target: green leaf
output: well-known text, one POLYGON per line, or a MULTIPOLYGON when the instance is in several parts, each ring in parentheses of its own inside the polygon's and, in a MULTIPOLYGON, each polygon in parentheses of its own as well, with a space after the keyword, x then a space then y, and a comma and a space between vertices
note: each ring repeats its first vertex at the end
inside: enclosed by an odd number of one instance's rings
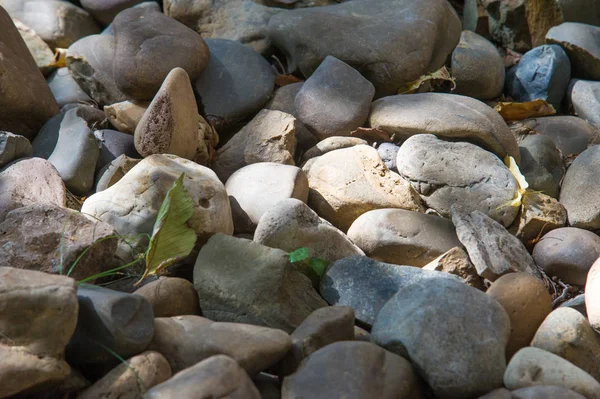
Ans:
POLYGON ((146 271, 138 283, 148 276, 156 275, 162 270, 187 257, 194 248, 197 238, 195 231, 186 224, 194 212, 194 201, 183 186, 183 172, 168 192, 159 210, 146 256, 146 271))
POLYGON ((316 272, 320 279, 324 275, 330 262, 327 261, 319 258, 311 258, 309 262, 309 266, 316 272))
POLYGON ((306 260, 309 256, 308 248, 304 247, 302 247, 290 253, 289 254, 289 261, 292 263, 300 262, 301 261, 306 260))

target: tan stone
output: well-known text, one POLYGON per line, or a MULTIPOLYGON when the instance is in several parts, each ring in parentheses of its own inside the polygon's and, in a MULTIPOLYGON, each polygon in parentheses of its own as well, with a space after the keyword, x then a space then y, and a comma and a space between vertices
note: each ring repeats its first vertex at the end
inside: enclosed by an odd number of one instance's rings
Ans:
POLYGON ((510 273, 497 279, 488 290, 487 294, 495 299, 503 306, 510 318, 511 332, 506 351, 506 356, 509 360, 519 349, 529 345, 538 328, 552 309, 552 300, 542 281, 526 273, 510 273))
POLYGON ((588 319, 593 329, 600 332, 600 258, 595 261, 588 273, 585 288, 585 304, 588 319))
POLYGON ((303 162, 305 162, 312 158, 323 155, 334 150, 346 148, 361 144, 368 145, 367 141, 363 139, 355 137, 347 137, 335 136, 333 137, 329 137, 325 139, 320 141, 313 147, 307 150, 303 157, 303 162))
POLYGON ((463 278, 466 284, 478 289, 484 290, 483 283, 469 257, 466 251, 460 247, 454 247, 427 264, 421 269, 446 272, 463 278))
POLYGON ((420 197, 409 183, 397 174, 388 170, 375 149, 366 145, 359 145, 348 148, 336 150, 310 160, 302 167, 308 177, 310 190, 308 205, 322 217, 343 231, 347 231, 351 224, 361 215, 371 210, 387 208, 397 208, 415 211, 425 211, 420 197))
POLYGON ((200 315, 200 308, 198 300, 198 296, 191 282, 181 278, 169 277, 162 277, 157 280, 145 285, 134 292, 134 294, 143 296, 151 303, 155 318, 160 317, 167 317, 183 315, 200 315))
POLYGON ((150 103, 149 102, 124 101, 105 106, 104 107, 104 111, 111 124, 118 130, 124 133, 133 134, 139 122, 143 116, 150 103))
POLYGON ((32 29, 18 20, 14 20, 15 25, 28 48, 36 63, 41 72, 45 75, 47 75, 55 69, 54 54, 50 48, 36 32, 32 29))

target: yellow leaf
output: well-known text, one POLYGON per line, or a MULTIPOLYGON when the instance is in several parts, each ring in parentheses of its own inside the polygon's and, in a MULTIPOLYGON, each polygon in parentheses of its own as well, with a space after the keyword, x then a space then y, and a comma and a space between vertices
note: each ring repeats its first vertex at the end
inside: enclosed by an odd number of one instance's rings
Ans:
POLYGON ((516 102, 499 102, 497 106, 494 109, 502 116, 504 120, 510 121, 514 121, 537 117, 552 115, 556 114, 556 111, 552 105, 541 99, 538 99, 533 101, 520 103, 516 102))
POLYGON ((63 48, 56 48, 54 59, 52 66, 58 68, 66 67, 66 63, 67 49, 63 48))
POLYGON ((498 209, 502 208, 506 206, 515 207, 521 207, 523 197, 529 187, 528 183, 525 178, 521 173, 513 157, 508 155, 504 157, 504 162, 507 167, 511 173, 514 177, 518 184, 517 197, 510 201, 505 204, 501 205, 498 209))
POLYGON ((452 84, 452 91, 456 87, 455 78, 452 77, 450 73, 445 66, 437 71, 423 75, 418 79, 409 83, 402 87, 398 90, 398 94, 408 94, 413 93, 419 89, 425 82, 430 81, 450 81, 452 84))

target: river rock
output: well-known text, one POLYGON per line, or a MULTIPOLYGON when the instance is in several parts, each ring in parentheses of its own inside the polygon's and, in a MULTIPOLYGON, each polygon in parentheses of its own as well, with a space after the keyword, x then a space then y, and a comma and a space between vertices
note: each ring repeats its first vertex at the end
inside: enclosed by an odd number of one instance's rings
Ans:
POLYGON ((585 306, 588 320, 595 331, 600 331, 600 289, 597 287, 600 287, 600 263, 597 259, 588 273, 585 288, 585 306))
POLYGON ((59 107, 62 107, 68 104, 83 104, 90 105, 93 101, 81 88, 72 76, 67 67, 59 68, 50 74, 47 80, 49 87, 59 107))
POLYGON ((124 101, 105 106, 104 111, 111 124, 118 130, 124 133, 133 135, 139 122, 142 118, 150 103, 146 102, 124 101))
POLYGON ((28 139, 23 136, 4 131, 0 131, 0 168, 15 160, 31 156, 32 152, 32 147, 28 139))
POLYGON ((480 211, 466 212, 454 206, 452 220, 456 228, 457 236, 466 249, 480 276, 492 281, 505 274, 513 272, 524 272, 541 279, 541 275, 533 259, 519 239, 512 235, 498 223, 480 211))
POLYGON ((120 156, 123 155, 136 159, 142 158, 135 148, 134 139, 132 135, 109 129, 95 130, 94 135, 101 146, 96 168, 96 172, 109 164, 120 156))
POLYGON ((399 209, 381 209, 367 212, 355 220, 348 231, 348 237, 372 259, 395 264, 422 267, 451 248, 461 245, 451 221, 437 216, 399 209))
POLYGON ((238 170, 247 165, 264 162, 294 165, 294 154, 296 146, 295 130, 296 126, 296 119, 289 114, 271 110, 262 110, 252 120, 217 151, 215 160, 212 167, 221 180, 225 182, 238 170))
POLYGON ((349 136, 351 132, 364 124, 369 114, 371 102, 375 93, 374 86, 352 67, 332 56, 327 56, 298 92, 295 99, 295 107, 298 117, 314 136, 321 140, 334 136, 349 136))
POLYGON ((498 97, 502 92, 504 86, 505 76, 504 62, 502 57, 496 47, 489 41, 485 38, 475 33, 468 30, 464 30, 461 35, 459 43, 452 53, 451 65, 452 75, 456 80, 456 86, 455 93, 484 100, 498 97))
POLYGON ((566 22, 550 29, 546 35, 546 43, 557 43, 566 50, 570 60, 574 77, 593 80, 600 80, 600 45, 597 44, 596 38, 600 37, 600 27, 581 23, 566 22))
POLYGON ((550 398, 573 399, 585 399, 585 396, 569 389, 566 389, 562 387, 549 385, 541 386, 535 386, 518 389, 511 392, 511 399, 545 399, 550 398))
POLYGON ((364 255, 363 251, 359 248, 342 232, 320 217, 302 201, 294 198, 289 198, 280 201, 273 205, 261 216, 254 234, 254 241, 273 248, 278 248, 288 252, 292 252, 300 248, 307 248, 310 256, 331 262, 346 257, 354 255, 364 255))
POLYGON ((519 349, 529 345, 540 325, 552 310, 552 298, 548 292, 544 283, 540 280, 526 273, 510 273, 495 280, 485 294, 497 300, 503 307, 509 316, 511 329, 510 336, 506 349, 506 358, 510 359, 519 349))
POLYGON ((600 383, 583 370, 564 359, 554 354, 538 348, 532 347, 525 347, 515 354, 508 365, 504 377, 504 383, 507 388, 512 390, 537 385, 553 385, 558 386, 578 392, 588 399, 595 399, 600 398, 600 383))
POLYGON ((308 278, 296 271, 289 261, 288 254, 278 249, 269 248, 245 239, 230 237, 217 233, 200 251, 194 269, 194 285, 198 293, 204 316, 212 320, 228 322, 232 321, 278 328, 290 333, 315 310, 328 305, 312 287, 311 282, 308 278))
POLYGON ((165 382, 152 388, 144 395, 144 399, 164 399, 177 397, 179 399, 214 398, 245 399, 260 399, 261 395, 246 372, 238 365, 236 361, 225 355, 217 355, 209 358, 181 371, 165 382))
POLYGON ((560 203, 567 209, 569 225, 573 227, 577 227, 591 230, 600 228, 600 211, 596 205, 597 194, 600 189, 600 184, 595 177, 600 171, 600 145, 594 145, 583 152, 574 160, 564 177, 562 184, 560 196, 560 203))
POLYGON ((0 221, 4 220, 8 212, 14 209, 38 203, 50 203, 62 207, 66 206, 66 188, 60 176, 54 166, 49 162, 40 158, 28 158, 15 161, 0 169, 0 186, 3 188, 0 191, 0 221))
POLYGON ((517 102, 526 102, 541 99, 546 101, 558 109, 565 94, 571 77, 571 66, 569 58, 560 45, 542 45, 527 52, 518 64, 509 70, 506 77, 506 94, 510 96, 517 102))
POLYGON ((232 358, 252 376, 275 364, 287 353, 291 346, 291 340, 288 334, 280 330, 246 324, 214 322, 199 316, 188 315, 168 318, 155 318, 154 338, 150 345, 150 349, 158 351, 167 358, 173 372, 178 372, 215 355, 226 355, 232 358))
POLYGON ((518 214, 518 208, 506 205, 517 197, 518 184, 509 170, 497 156, 473 144, 461 142, 449 142, 441 140, 432 135, 417 135, 407 139, 401 147, 397 157, 397 166, 401 176, 409 181, 427 205, 445 217, 449 217, 451 205, 457 204, 469 211, 480 211, 506 226, 510 225, 518 214))
POLYGON ((580 294, 562 303, 559 307, 568 307, 573 309, 577 311, 587 318, 587 314, 585 300, 585 294, 580 294))
POLYGON ((368 325, 372 325, 381 308, 398 292, 405 290, 410 285, 423 279, 441 277, 451 278, 460 281, 458 277, 446 273, 424 270, 417 267, 395 265, 376 261, 364 256, 353 256, 336 261, 328 268, 321 281, 320 292, 330 305, 347 306, 353 308, 356 314, 356 319, 368 325))
POLYGON ((0 331, 0 355, 2 359, 2 367, 0 371, 0 396, 7 397, 29 389, 59 383, 69 375, 70 367, 63 359, 64 350, 75 329, 77 321, 77 301, 75 280, 62 276, 56 276, 35 271, 23 270, 7 267, 0 267, 0 331))
POLYGON ((193 31, 182 24, 163 14, 148 8, 133 7, 120 12, 113 21, 114 39, 115 43, 113 71, 115 83, 119 89, 131 99, 138 100, 151 100, 157 92, 170 71, 177 67, 184 69, 191 81, 195 81, 206 67, 209 59, 209 50, 203 39, 193 31))
POLYGON ((542 349, 555 354, 569 361, 576 366, 587 372, 597 380, 600 376, 600 367, 597 360, 600 359, 600 339, 587 320, 582 314, 571 308, 566 307, 564 308, 558 308, 550 313, 539 327, 531 342, 531 346, 542 349))
POLYGON ((308 178, 310 188, 308 205, 322 217, 341 230, 346 231, 358 216, 371 210, 386 208, 397 208, 420 212, 424 210, 418 195, 409 183, 397 174, 389 171, 374 148, 364 145, 358 145, 350 148, 335 150, 318 157, 311 159, 302 167, 308 178))
MULTIPOLYGON (((342 137, 336 136, 327 138, 318 142, 314 146, 307 150, 303 156, 304 163, 306 163, 309 159, 314 158, 335 150, 352 147, 358 145, 369 145, 366 140, 356 137, 342 137)), ((387 167, 388 165, 385 159, 381 157, 387 167)), ((395 157, 394 159, 394 165, 395 163, 395 157)), ((382 154, 378 151, 380 155, 382 154)))
POLYGON ((439 271, 455 275, 463 279, 466 284, 478 289, 485 291, 482 280, 479 276, 475 267, 470 260, 467 252, 461 247, 454 247, 421 268, 423 270, 428 270, 439 271))
MULTIPOLYGON (((233 225, 230 206, 224 186, 210 169, 173 155, 153 155, 141 161, 114 185, 87 198, 82 207, 82 211, 112 225, 119 234, 128 238, 131 245, 137 247, 147 245, 147 238, 136 236, 142 233, 151 234, 160 207, 168 191, 181 174, 185 173, 184 186, 194 202, 194 214, 187 224, 197 232, 198 244, 205 242, 211 235, 217 232, 233 234, 233 225)), ((119 255, 128 254, 131 249, 128 245, 121 245, 119 255)))
POLYGON ((558 198, 559 186, 564 173, 563 155, 550 137, 539 134, 526 134, 517 136, 521 157, 520 171, 524 176, 529 185, 532 190, 540 191, 554 198, 558 198))
POLYGON ((139 122, 135 130, 135 147, 140 154, 145 157, 155 154, 172 154, 190 160, 194 158, 198 145, 197 135, 198 127, 198 112, 193 91, 189 77, 184 69, 177 67, 170 71, 139 122))
MULTIPOLYGON (((44 123, 52 116, 58 113, 59 109, 53 96, 20 34, 6 11, 0 8, 0 25, 4 27, 2 37, 0 41, 0 89, 3 93, 0 99, 0 129, 23 135, 29 139, 33 138, 44 123)), ((39 2, 44 5, 51 2, 39 2)), ((5 5, 1 1, 0 5, 5 5)))
POLYGON ((360 0, 324 7, 298 9, 279 13, 270 19, 268 27, 269 36, 275 45, 284 51, 288 59, 287 63, 289 70, 299 69, 304 76, 310 76, 329 54, 355 68, 375 86, 378 97, 395 93, 401 86, 417 79, 423 74, 438 70, 459 41, 461 26, 459 19, 449 3, 430 0, 415 2, 407 0, 385 0, 374 3, 367 0, 360 0), (430 28, 423 29, 423 21, 428 21, 430 28), (371 24, 375 17, 378 24, 371 24))
POLYGON ((284 378, 282 389, 282 399, 289 399, 302 397, 320 399, 335 397, 356 397, 389 399, 394 398, 415 398, 420 396, 420 391, 418 379, 412 366, 406 359, 368 342, 337 342, 326 346, 315 352, 304 361, 296 373, 284 378), (349 384, 348 379, 354 383, 349 384))
POLYGON ((148 300, 152 306, 153 312, 155 318, 160 318, 184 315, 200 315, 200 310, 198 296, 194 288, 192 283, 185 279, 173 277, 161 277, 157 280, 149 283, 136 290, 134 294, 142 296, 148 300))
POLYGON ((382 160, 389 169, 394 172, 398 173, 396 162, 397 156, 398 150, 399 152, 400 147, 392 143, 381 143, 377 148, 379 154, 382 160))
POLYGON ((498 302, 480 291, 455 280, 447 278, 434 278, 418 281, 408 286, 392 297, 379 312, 372 329, 372 341, 377 344, 409 359, 438 398, 477 397, 502 386, 502 378, 506 367, 505 348, 509 338, 510 324, 508 315, 498 302))
POLYGON ((567 222, 567 212, 563 205, 553 198, 541 193, 536 193, 530 192, 525 194, 522 199, 521 210, 517 219, 510 227, 509 231, 523 242, 526 247, 530 250, 534 247, 542 235, 552 230, 560 228, 565 226, 567 222))
POLYGON ((111 398, 128 397, 137 397, 141 398, 146 392, 156 385, 168 380, 171 376, 171 370, 167 361, 162 355, 157 352, 151 351, 146 351, 125 361, 116 367, 95 383, 77 396, 80 399, 111 398))
POLYGON ((595 126, 596 128, 600 128, 600 82, 584 80, 573 79, 570 84, 567 92, 569 101, 573 109, 578 116, 595 126))
POLYGON ((35 31, 18 20, 13 20, 13 21, 31 54, 32 55, 37 66, 44 76, 47 76, 56 69, 54 58, 54 53, 51 49, 35 31))
POLYGON ((273 92, 275 75, 270 65, 260 54, 236 41, 221 39, 207 39, 206 42, 210 51, 210 59, 205 71, 194 83, 195 90, 208 121, 218 129, 229 127, 261 109, 273 92))
POLYGON ((104 190, 115 184, 130 170, 142 160, 130 158, 125 155, 120 155, 111 162, 103 167, 103 168, 97 171, 96 176, 96 180, 94 186, 94 192, 96 193, 104 190))
POLYGON ((589 271, 595 261, 600 255, 600 237, 589 231, 572 227, 563 227, 552 231, 544 235, 534 248, 533 257, 537 265, 546 272, 549 277, 557 276, 563 283, 584 286, 589 271))
POLYGON ((110 24, 114 18, 119 12, 143 2, 145 0, 81 0, 81 6, 93 16, 98 21, 104 26, 110 24))

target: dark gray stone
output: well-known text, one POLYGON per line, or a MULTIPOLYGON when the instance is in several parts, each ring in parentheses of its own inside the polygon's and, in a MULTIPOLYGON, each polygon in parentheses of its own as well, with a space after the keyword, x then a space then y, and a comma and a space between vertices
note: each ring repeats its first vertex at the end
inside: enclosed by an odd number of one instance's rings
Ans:
POLYGON ((569 58, 563 49, 557 45, 543 45, 528 51, 517 65, 511 68, 507 73, 504 92, 518 102, 526 102, 541 99, 545 100, 558 110, 565 94, 571 77, 571 66, 569 58))
POLYGON ((380 156, 383 161, 387 167, 389 169, 394 172, 398 173, 396 162, 397 154, 400 148, 400 147, 394 144, 390 143, 381 143, 377 149, 380 156))
POLYGON ((88 284, 79 285, 77 294, 79 305, 79 313, 76 330, 67 347, 66 355, 70 364, 77 366, 112 363, 118 362, 113 353, 123 358, 127 358, 143 352, 149 345, 154 333, 154 318, 151 305, 144 297, 116 291, 88 284))
POLYGON ((227 127, 256 112, 264 105, 274 91, 274 73, 269 64, 260 54, 236 41, 221 39, 207 39, 206 42, 210 51, 210 60, 204 73, 194 83, 195 90, 200 98, 201 108, 207 120, 217 128, 227 127))
POLYGON ((600 27, 581 23, 566 22, 550 29, 546 35, 546 42, 558 44, 564 48, 569 57, 571 64, 573 76, 578 78, 594 80, 600 80, 600 27))
MULTIPOLYGON (((158 3, 153 0, 147 0, 149 1, 144 1, 132 7, 141 8, 148 8, 154 11, 158 12, 162 12, 161 7, 158 3)), ((114 35, 114 32, 112 23, 110 23, 102 32, 103 35, 114 35)), ((116 1, 120 1, 122 0, 118 0, 116 1)))
POLYGON ((380 311, 373 326, 371 341, 410 360, 418 372, 433 390, 438 398, 457 398, 476 397, 503 386, 503 376, 506 368, 505 349, 510 333, 510 320, 504 308, 494 299, 482 292, 452 279, 444 278, 434 278, 419 281, 407 287, 394 296, 380 311))
POLYGON ((364 124, 369 114, 371 102, 375 93, 375 87, 352 67, 332 56, 327 56, 310 77, 302 86, 295 98, 295 107, 298 117, 311 133, 320 140, 334 136, 349 136, 351 132, 364 124))
POLYGON ((23 136, 10 133, 4 131, 0 131, 0 168, 5 165, 17 159, 32 156, 32 148, 31 144, 27 138, 23 136))
POLYGON ((356 319, 368 325, 372 325, 380 310, 391 297, 411 284, 424 278, 445 277, 455 279, 461 282, 460 278, 446 273, 424 270, 417 267, 395 265, 376 261, 364 256, 352 256, 334 262, 327 270, 321 281, 320 293, 330 305, 339 305, 352 307, 356 314, 356 319))
POLYGON ((600 128, 600 82, 596 81, 583 80, 573 79, 570 83, 567 93, 570 105, 577 115, 581 118, 589 122, 597 128, 600 128))
POLYGON ((120 132, 115 130, 106 129, 94 131, 94 135, 101 145, 99 156, 96 166, 96 171, 107 165, 120 156, 124 155, 131 158, 138 159, 142 158, 135 149, 134 138, 132 135, 120 132))
POLYGON ((145 0, 81 0, 81 6, 93 16, 98 21, 105 26, 109 24, 119 12, 143 2, 145 0))
POLYGON ((47 81, 51 91, 59 107, 63 107, 65 105, 74 103, 79 104, 86 104, 91 105, 93 101, 82 89, 72 76, 67 67, 63 67, 56 70, 48 77, 47 81))
POLYGON ((374 2, 369 0, 354 0, 337 5, 299 9, 282 12, 272 17, 268 26, 269 36, 275 45, 284 51, 288 59, 289 70, 299 69, 308 78, 329 54, 353 67, 374 84, 378 97, 393 94, 403 85, 417 79, 422 75, 439 69, 458 42, 461 31, 460 21, 449 2, 433 0, 382 0, 374 2))
POLYGON ((532 190, 540 191, 554 198, 558 198, 559 188, 559 184, 564 173, 563 157, 562 154, 550 137, 539 134, 527 134, 517 137, 520 148, 521 160, 519 167, 520 171, 525 177, 527 182, 532 190))

